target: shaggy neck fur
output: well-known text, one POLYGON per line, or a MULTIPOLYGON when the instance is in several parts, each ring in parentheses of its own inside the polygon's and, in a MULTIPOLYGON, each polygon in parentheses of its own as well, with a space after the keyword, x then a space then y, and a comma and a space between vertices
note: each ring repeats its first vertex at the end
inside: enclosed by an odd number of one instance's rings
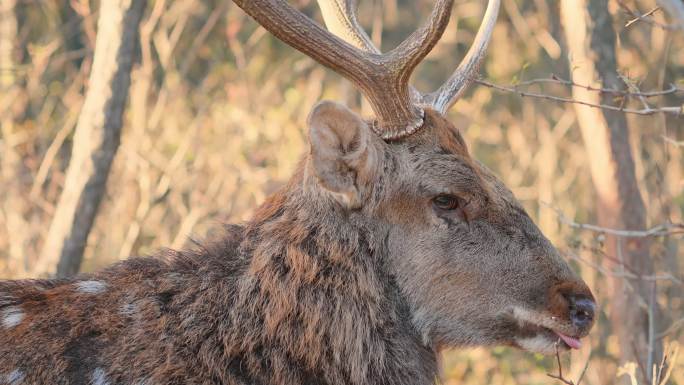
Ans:
POLYGON ((191 251, 167 251, 157 258, 132 258, 95 275, 56 281, 0 281, 0 313, 10 321, 0 325, 0 383, 10 375, 30 384, 343 384, 432 384, 436 373, 435 352, 421 344, 419 335, 410 324, 410 313, 385 263, 382 232, 364 222, 362 214, 343 210, 324 193, 312 187, 300 171, 287 188, 271 197, 246 226, 227 226, 226 234, 191 251))
POLYGON ((259 209, 253 221, 247 226, 240 250, 242 255, 252 255, 251 261, 238 283, 233 323, 239 330, 238 335, 247 335, 257 324, 262 332, 256 339, 238 339, 228 344, 230 350, 248 357, 245 361, 251 372, 267 376, 258 378, 259 382, 288 384, 307 383, 351 384, 371 384, 434 383, 435 353, 423 346, 417 333, 411 326, 407 306, 386 267, 381 229, 373 228, 364 215, 344 210, 307 178, 296 176, 288 189, 275 195, 259 209))

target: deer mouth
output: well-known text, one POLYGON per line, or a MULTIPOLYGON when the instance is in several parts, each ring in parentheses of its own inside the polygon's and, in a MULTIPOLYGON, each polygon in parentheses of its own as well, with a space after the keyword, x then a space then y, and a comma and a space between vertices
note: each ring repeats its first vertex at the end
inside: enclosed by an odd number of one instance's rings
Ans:
POLYGON ((524 332, 514 337, 514 344, 518 347, 533 352, 545 354, 553 354, 557 350, 563 350, 580 349, 582 344, 580 337, 573 337, 564 333, 548 328, 536 325, 523 325, 524 332))
POLYGON ((582 344, 580 339, 578 338, 569 336, 555 330, 553 330, 553 331, 569 348, 574 349, 580 349, 582 344))
POLYGON ((524 310, 516 308, 512 313, 514 319, 517 325, 517 329, 513 336, 514 345, 524 350, 545 354, 553 354, 559 350, 563 350, 580 349, 582 345, 581 336, 571 331, 572 327, 556 317, 541 313, 524 310))

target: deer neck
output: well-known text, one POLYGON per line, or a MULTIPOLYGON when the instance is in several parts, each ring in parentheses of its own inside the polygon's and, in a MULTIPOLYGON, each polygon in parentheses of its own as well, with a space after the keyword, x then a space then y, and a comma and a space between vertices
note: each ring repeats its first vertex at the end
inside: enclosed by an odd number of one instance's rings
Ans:
POLYGON ((243 253, 251 254, 251 261, 240 282, 235 311, 237 328, 256 323, 264 325, 262 334, 246 342, 243 336, 249 336, 248 329, 238 333, 240 346, 234 346, 244 358, 246 349, 268 354, 275 367, 290 368, 297 367, 302 370, 294 374, 284 370, 279 376, 293 376, 284 383, 296 383, 315 378, 317 383, 354 384, 368 384, 379 379, 386 383, 432 383, 435 375, 434 352, 421 344, 419 335, 411 325, 407 306, 386 266, 382 230, 365 219, 362 213, 344 212, 324 194, 312 192, 300 179, 274 195, 258 210, 253 221, 247 226, 241 248, 243 253), (265 353, 261 346, 275 347, 265 353))

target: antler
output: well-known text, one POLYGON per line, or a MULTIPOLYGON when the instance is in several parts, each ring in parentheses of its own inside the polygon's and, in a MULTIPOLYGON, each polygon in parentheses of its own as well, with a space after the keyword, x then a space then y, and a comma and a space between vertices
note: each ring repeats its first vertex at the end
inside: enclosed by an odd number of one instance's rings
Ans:
MULTIPOLYGON (((465 57, 451 76, 437 91, 423 95, 411 87, 415 100, 422 105, 428 106, 444 114, 454 104, 467 88, 476 74, 483 59, 497 18, 501 0, 488 0, 488 4, 483 21, 477 33, 475 40, 469 49, 465 57)), ((380 52, 373 44, 356 20, 356 0, 317 0, 323 15, 327 28, 345 41, 366 52, 378 53, 380 52)))
POLYGON ((479 28, 474 41, 464 58, 451 76, 438 90, 423 97, 423 103, 429 105, 434 109, 444 114, 460 97, 471 83, 479 70, 479 67, 483 59, 490 40, 498 16, 501 0, 488 0, 488 4, 485 13, 484 18, 479 28))
POLYGON ((423 27, 412 34, 394 50, 383 55, 356 21, 356 0, 318 0, 326 24, 331 34, 283 0, 235 0, 233 1, 265 28, 283 41, 350 80, 357 86, 369 101, 376 115, 377 121, 373 128, 378 135, 388 140, 397 139, 411 134, 422 126, 424 113, 419 105, 428 106, 442 113, 446 112, 464 92, 478 70, 489 42, 500 9, 500 0, 489 0, 485 16, 474 41, 465 57, 449 79, 435 92, 423 95, 409 85, 409 79, 414 69, 434 46, 442 35, 448 23, 453 0, 438 0, 428 21, 423 27))
POLYGON ((369 37, 359 24, 356 17, 357 6, 355 0, 318 0, 318 4, 322 14, 327 29, 348 43, 366 52, 381 54, 381 51, 374 45, 369 37))
POLYGON ((284 0, 232 0, 266 29, 291 46, 352 81, 361 91, 370 103, 376 115, 377 121, 373 128, 378 135, 388 140, 396 139, 409 135, 422 126, 424 113, 411 99, 409 88, 409 78, 417 65, 435 45, 443 33, 448 23, 453 0, 438 0, 426 24, 412 34, 396 48, 385 54, 381 54, 375 49, 365 33, 359 27, 353 12, 346 12, 352 10, 346 6, 354 4, 341 1, 331 5, 345 12, 340 20, 358 31, 346 38, 359 39, 354 44, 362 48, 353 46, 329 32, 292 7, 284 0))

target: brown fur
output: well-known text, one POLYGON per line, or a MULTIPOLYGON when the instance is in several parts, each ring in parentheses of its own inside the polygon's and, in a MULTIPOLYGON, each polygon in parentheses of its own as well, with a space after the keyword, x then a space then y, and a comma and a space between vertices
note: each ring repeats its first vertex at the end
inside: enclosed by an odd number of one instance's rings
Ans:
POLYGON ((521 339, 557 330, 582 337, 589 331, 571 326, 564 295, 592 295, 542 235, 510 193, 490 172, 471 158, 459 132, 435 111, 427 111, 425 129, 401 142, 386 143, 371 134, 366 124, 340 105, 322 104, 311 115, 312 153, 306 157, 287 186, 269 198, 244 226, 226 226, 223 237, 185 251, 164 250, 154 257, 129 259, 94 275, 51 281, 0 281, 0 333, 0 384, 305 384, 430 384, 435 380, 437 346, 520 345, 521 339), (435 211, 431 204, 433 195, 449 191, 467 200, 467 221, 435 211), (515 315, 525 310, 525 320, 515 315))

